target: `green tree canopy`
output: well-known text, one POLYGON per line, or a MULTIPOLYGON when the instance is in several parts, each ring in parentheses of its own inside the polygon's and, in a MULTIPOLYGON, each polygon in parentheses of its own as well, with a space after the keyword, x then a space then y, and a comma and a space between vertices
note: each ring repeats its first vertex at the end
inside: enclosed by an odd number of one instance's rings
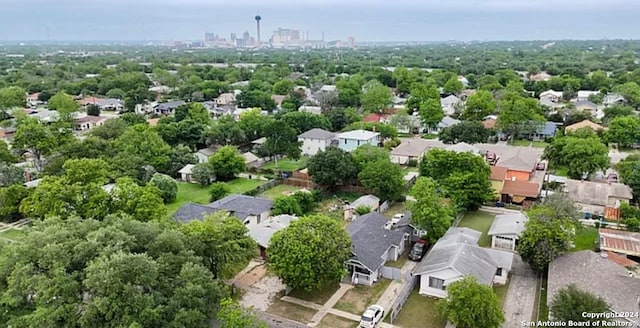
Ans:
POLYGON ((305 132, 314 128, 318 128, 326 130, 331 130, 332 128, 331 123, 327 117, 327 116, 304 112, 295 111, 286 113, 279 118, 289 126, 295 129, 297 135, 305 132))
POLYGON ((162 200, 166 203, 170 203, 176 200, 178 189, 178 185, 176 181, 168 175, 155 173, 149 182, 149 184, 159 189, 161 193, 162 200))
POLYGON ((358 167, 358 171, 362 171, 368 164, 376 162, 380 160, 390 160, 390 154, 388 150, 375 146, 367 144, 356 148, 351 154, 353 160, 358 167))
POLYGON ((424 125, 430 127, 434 127, 441 122, 445 115, 441 105, 440 101, 435 99, 427 99, 419 104, 419 116, 421 120, 424 125))
POLYGON ((465 104, 465 108, 463 112, 463 117, 467 120, 475 120, 480 121, 485 117, 489 115, 493 114, 496 108, 496 103, 494 99, 493 95, 490 91, 482 90, 478 90, 477 92, 469 96, 465 104))
POLYGON ((593 173, 600 169, 606 169, 610 163, 607 146, 602 143, 597 137, 593 137, 581 138, 573 136, 566 136, 559 138, 555 138, 553 142, 545 148, 543 157, 547 159, 555 165, 564 165, 568 167, 569 171, 569 176, 575 179, 581 179, 584 174, 588 175, 593 173))
POLYGON ((143 159, 146 165, 150 165, 160 172, 166 172, 169 164, 169 158, 171 154, 171 148, 158 134, 155 130, 146 125, 140 124, 128 127, 123 134, 115 140, 115 145, 118 150, 129 155, 138 156, 143 159))
POLYGON ((366 164, 358 176, 360 183, 366 188, 381 199, 393 201, 401 200, 406 184, 403 178, 403 172, 399 165, 391 163, 389 157, 388 157, 366 164))
POLYGON ((353 159, 351 154, 337 147, 330 147, 323 151, 319 151, 317 154, 310 158, 307 164, 308 174, 312 177, 313 182, 330 190, 334 190, 340 184, 345 184, 350 182, 357 177, 358 168, 353 159))
POLYGON ((411 222, 421 230, 426 231, 427 237, 431 243, 435 243, 449 228, 453 222, 452 211, 449 206, 445 204, 444 200, 438 192, 438 186, 436 181, 430 178, 422 176, 418 178, 416 182, 409 193, 416 200, 408 204, 412 214, 411 218, 411 222))
POLYGON ((218 149, 218 150, 214 155, 209 158, 209 164, 215 174, 216 179, 222 181, 228 181, 233 179, 236 174, 243 172, 246 168, 245 160, 243 156, 239 154, 237 148, 232 146, 225 146, 218 149))
POLYGON ((6 113, 14 108, 18 107, 22 108, 26 106, 26 100, 27 94, 25 90, 19 87, 15 86, 9 86, 11 87, 0 88, 0 110, 6 113))
POLYGON ((585 313, 604 313, 609 311, 610 307, 603 298, 599 297, 588 291, 582 290, 572 284, 559 290, 553 298, 549 309, 551 318, 556 321, 569 322, 569 321, 580 322, 593 322, 602 321, 602 318, 588 318, 583 315, 585 313))
POLYGON ((467 276, 462 279, 454 282, 447 286, 447 298, 440 300, 436 303, 438 314, 458 327, 479 328, 499 328, 505 320, 500 301, 490 286, 480 284, 474 276, 467 276))
POLYGON ((448 80, 447 80, 443 87, 443 91, 446 93, 451 94, 458 94, 462 91, 463 87, 464 87, 462 82, 458 80, 457 76, 453 76, 448 80))
POLYGON ((493 134, 493 131, 485 128, 481 122, 477 121, 463 121, 452 126, 441 129, 438 135, 439 140, 448 144, 453 144, 463 142, 471 144, 487 142, 488 138, 493 134))
POLYGON ((369 112, 381 112, 385 110, 390 105, 393 95, 390 89, 386 86, 377 81, 371 81, 364 86, 365 90, 361 97, 360 101, 363 109, 369 112))
POLYGON ((615 143, 623 147, 629 147, 640 140, 640 121, 637 116, 621 116, 612 119, 609 123, 608 129, 605 133, 605 140, 609 143, 615 143))

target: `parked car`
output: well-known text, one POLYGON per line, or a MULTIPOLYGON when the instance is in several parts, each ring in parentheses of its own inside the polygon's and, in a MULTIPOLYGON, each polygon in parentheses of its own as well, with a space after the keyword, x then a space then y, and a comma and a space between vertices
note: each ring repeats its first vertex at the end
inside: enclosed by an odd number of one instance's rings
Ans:
POLYGON ((546 163, 544 162, 539 162, 536 167, 536 170, 542 171, 545 170, 546 166, 546 163))
POLYGON ((618 181, 618 174, 616 173, 609 173, 607 177, 608 182, 615 183, 619 182, 618 181))
POLYGON ((376 327, 377 324, 383 320, 384 316, 384 308, 379 305, 371 305, 366 309, 361 318, 359 326, 361 328, 371 328, 376 327))
POLYGON ((420 261, 422 258, 426 253, 428 249, 428 244, 426 240, 421 239, 414 244, 413 247, 409 253, 408 258, 414 261, 420 261))

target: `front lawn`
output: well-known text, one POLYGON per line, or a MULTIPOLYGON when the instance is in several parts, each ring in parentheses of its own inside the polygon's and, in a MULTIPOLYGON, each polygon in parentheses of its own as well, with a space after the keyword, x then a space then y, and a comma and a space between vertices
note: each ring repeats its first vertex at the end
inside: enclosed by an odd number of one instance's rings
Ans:
POLYGON ((496 215, 490 213, 482 212, 470 212, 465 214, 463 218, 458 225, 458 227, 465 227, 481 232, 482 234, 477 244, 482 247, 490 247, 491 243, 491 237, 487 235, 489 229, 496 215))
POLYGON ((423 139, 437 139, 438 137, 438 135, 436 134, 422 134, 421 137, 423 139))
POLYGON ((514 139, 511 144, 514 146, 523 146, 528 147, 531 143, 531 141, 529 140, 518 139, 514 139))
POLYGON ((341 299, 335 304, 334 308, 340 310, 358 315, 361 315, 368 306, 377 302, 378 300, 390 284, 391 280, 385 279, 380 279, 373 286, 357 285, 345 293, 341 299))
POLYGON ((230 188, 231 194, 242 194, 251 190, 265 183, 266 181, 243 178, 237 178, 233 180, 226 183, 230 188))
MULTIPOLYGON (((436 299, 418 295, 418 289, 415 289, 410 296, 393 323, 393 325, 405 328, 442 328, 446 326, 446 321, 437 315, 436 306, 436 299)), ((385 321, 388 322, 389 315, 385 321)))
POLYGON ((352 320, 347 319, 342 317, 331 314, 326 314, 320 322, 316 327, 321 328, 358 328, 358 323, 352 320))
POLYGON ((178 188, 177 197, 175 201, 171 203, 166 205, 169 215, 171 215, 180 208, 183 204, 191 202, 201 204, 205 204, 209 203, 209 188, 205 187, 195 183, 183 182, 178 182, 178 188))
POLYGON ((303 189, 299 187, 282 184, 281 184, 265 191, 258 196, 267 198, 271 199, 274 199, 282 196, 286 196, 294 192, 303 189))
POLYGON ((311 292, 307 292, 300 290, 293 290, 288 296, 315 303, 320 305, 324 305, 339 288, 340 287, 337 283, 336 285, 326 287, 319 291, 311 292))
POLYGON ((581 226, 581 227, 576 228, 576 232, 574 240, 574 247, 570 250, 573 251, 590 250, 594 250, 596 241, 598 240, 598 229, 590 227, 581 226))
MULTIPOLYGON (((307 163, 308 157, 302 157, 298 160, 286 159, 278 159, 278 169, 281 171, 297 171, 302 169, 306 167, 307 163)), ((263 170, 264 169, 276 170, 275 161, 270 161, 262 166, 263 170)))
POLYGON ((300 305, 280 300, 281 294, 277 294, 279 295, 273 300, 273 302, 266 312, 285 318, 299 322, 305 324, 309 323, 317 311, 300 305))
POLYGON ((532 146, 536 148, 546 148, 549 144, 549 143, 542 141, 534 141, 533 143, 532 141, 532 146))

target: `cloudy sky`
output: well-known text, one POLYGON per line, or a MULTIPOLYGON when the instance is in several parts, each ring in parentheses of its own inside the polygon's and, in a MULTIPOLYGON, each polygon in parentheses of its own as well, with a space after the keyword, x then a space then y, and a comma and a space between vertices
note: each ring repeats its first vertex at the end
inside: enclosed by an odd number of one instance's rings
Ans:
POLYGON ((262 40, 267 39, 275 28, 282 27, 309 31, 310 39, 320 39, 323 31, 326 40, 343 39, 352 35, 359 41, 430 41, 453 40, 497 40, 639 38, 640 24, 637 14, 640 10, 640 1, 636 0, 0 0, 0 40, 197 40, 202 39, 206 30, 227 37, 232 31, 240 35, 245 31, 255 34, 254 16, 258 12, 262 17, 262 40))

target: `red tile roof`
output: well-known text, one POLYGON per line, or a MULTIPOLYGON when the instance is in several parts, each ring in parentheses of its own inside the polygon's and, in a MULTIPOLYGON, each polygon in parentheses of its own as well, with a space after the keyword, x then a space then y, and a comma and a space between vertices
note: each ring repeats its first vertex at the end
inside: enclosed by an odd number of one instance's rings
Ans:
POLYGON ((600 241, 600 246, 602 250, 610 251, 635 256, 640 256, 640 233, 639 233, 602 228, 599 229, 600 241))
POLYGON ((372 113, 367 115, 363 118, 364 123, 365 122, 380 122, 383 116, 380 114, 375 113, 372 113))
POLYGON ((506 180, 504 183, 503 188, 501 193, 516 196, 522 196, 526 197, 537 198, 539 194, 539 184, 530 182, 522 181, 516 181, 506 180))
POLYGON ((491 174, 489 178, 491 180, 503 181, 505 178, 507 174, 508 169, 506 167, 492 166, 491 167, 491 174))
POLYGON ((606 252, 607 256, 607 258, 615 263, 625 267, 630 267, 637 266, 639 263, 627 258, 627 257, 617 254, 613 252, 606 252))
POLYGON ((491 129, 495 127, 496 121, 495 119, 489 119, 482 122, 483 126, 487 129, 491 129))

